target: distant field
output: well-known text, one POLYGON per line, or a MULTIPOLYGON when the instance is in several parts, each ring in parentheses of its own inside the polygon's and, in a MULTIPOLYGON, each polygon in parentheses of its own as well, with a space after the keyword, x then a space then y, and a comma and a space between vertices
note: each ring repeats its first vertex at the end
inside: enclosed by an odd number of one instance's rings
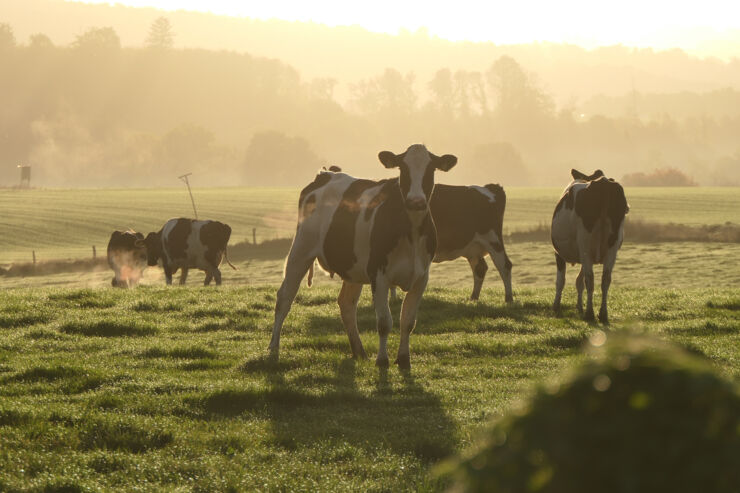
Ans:
MULTIPOLYGON (((130 228, 145 232, 156 230, 170 217, 193 216, 190 200, 184 188, 168 189, 102 190, 0 190, 0 265, 29 260, 34 249, 39 260, 58 258, 79 258, 91 256, 91 245, 96 245, 99 253, 103 253, 112 230, 130 228)), ((230 224, 233 229, 232 243, 252 238, 252 228, 257 228, 257 240, 292 236, 295 228, 298 189, 225 188, 221 189, 195 189, 194 194, 200 217, 218 219, 230 224)), ((693 224, 722 224, 726 222, 740 223, 740 188, 633 188, 627 190, 631 218, 651 221, 693 224)), ((518 231, 549 223, 555 205, 563 188, 507 188, 508 201, 504 227, 505 232, 518 231)))

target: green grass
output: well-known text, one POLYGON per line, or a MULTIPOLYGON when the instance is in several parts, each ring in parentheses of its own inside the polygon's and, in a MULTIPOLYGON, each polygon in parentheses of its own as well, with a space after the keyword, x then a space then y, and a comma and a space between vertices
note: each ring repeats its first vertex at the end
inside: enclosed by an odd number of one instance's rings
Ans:
MULTIPOLYGON (((145 286, 135 290, 38 288, 5 290, 0 305, 0 329, 0 491, 190 490, 195 491, 302 490, 341 491, 438 491, 447 485, 429 473, 438 461, 473 444, 482 426, 512 406, 533 385, 588 357, 581 349, 600 326, 581 321, 575 312, 572 282, 566 288, 562 317, 551 314, 552 288, 519 286, 515 304, 503 307, 500 281, 490 282, 480 303, 469 302, 467 284, 453 290, 434 283, 426 292, 411 343, 412 372, 380 371, 369 361, 352 361, 335 300, 339 284, 325 280, 315 287, 302 289, 283 330, 281 360, 276 363, 266 358, 276 285, 213 288, 145 286)), ((613 331, 631 329, 663 337, 707 358, 724 376, 740 382, 740 289, 716 284, 695 288, 641 287, 639 283, 622 283, 617 273, 609 304, 613 331)), ((358 308, 361 336, 369 354, 377 352, 375 318, 366 289, 358 308)), ((392 353, 399 343, 396 327, 389 343, 392 353)), ((392 304, 396 325, 400 304, 392 304)))
MULTIPOLYGON (((158 230, 168 218, 193 215, 190 200, 185 188, 164 189, 84 190, 0 190, 0 209, 4 212, 0 224, 0 265, 16 262, 30 262, 33 249, 39 260, 63 258, 86 258, 92 255, 92 245, 96 245, 99 255, 103 255, 112 230, 130 228, 145 232, 158 230)), ((231 244, 252 238, 252 228, 257 228, 257 241, 281 237, 290 237, 295 232, 298 189, 224 188, 220 189, 194 189, 194 195, 200 217, 216 219, 229 223, 233 229, 231 244)), ((657 222, 672 222, 692 224, 723 224, 728 221, 740 224, 740 188, 631 188, 626 191, 631 208, 631 218, 657 222)), ((507 207, 504 225, 504 232, 524 230, 543 224, 549 225, 554 207, 566 183, 561 188, 507 188, 507 207)))

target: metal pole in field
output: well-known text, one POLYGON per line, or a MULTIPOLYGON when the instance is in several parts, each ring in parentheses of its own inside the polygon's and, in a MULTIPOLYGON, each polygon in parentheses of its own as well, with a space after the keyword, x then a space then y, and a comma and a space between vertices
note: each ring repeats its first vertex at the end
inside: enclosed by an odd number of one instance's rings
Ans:
POLYGON ((192 173, 188 173, 177 177, 182 180, 186 183, 191 200, 191 201, 193 208, 196 221, 198 218, 197 212, 195 204, 190 186, 188 177, 193 174, 192 173))

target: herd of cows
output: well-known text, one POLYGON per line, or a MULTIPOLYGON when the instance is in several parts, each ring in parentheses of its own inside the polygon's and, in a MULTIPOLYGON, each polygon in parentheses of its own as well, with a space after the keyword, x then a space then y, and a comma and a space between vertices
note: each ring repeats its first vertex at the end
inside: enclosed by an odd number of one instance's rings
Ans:
MULTIPOLYGON (((370 283, 379 337, 376 365, 388 367, 387 340, 392 324, 388 293, 397 286, 407 292, 401 307, 400 326, 401 336, 396 362, 403 369, 410 368, 409 337, 415 325, 419 303, 428 281, 430 264, 466 257, 475 278, 471 299, 478 299, 488 266, 484 257, 489 254, 504 283, 506 303, 513 300, 511 281, 512 264, 505 252, 502 231, 506 197, 501 185, 457 186, 435 185, 435 171, 448 171, 458 163, 454 155, 436 156, 418 143, 399 155, 385 150, 377 155, 385 168, 398 168, 399 178, 380 180, 356 179, 335 166, 321 172, 300 192, 297 230, 285 264, 284 278, 278 291, 270 350, 274 358, 279 355, 280 331, 304 276, 311 286, 315 261, 330 275, 339 275, 343 281, 337 302, 354 357, 367 357, 357 329, 356 311, 363 285, 370 283)), ((593 264, 603 264, 601 307, 597 318, 608 324, 607 295, 618 249, 622 245, 624 218, 629 209, 622 186, 599 170, 589 176, 571 169, 573 179, 558 202, 552 220, 552 238, 557 266, 555 310, 559 310, 567 263, 582 264, 577 278, 578 308, 587 320, 594 320, 593 301, 594 281, 593 264), (585 314, 582 299, 584 286, 587 294, 585 314)), ((220 264, 225 255, 232 228, 222 222, 171 218, 157 233, 113 232, 108 247, 108 261, 115 274, 112 285, 124 287, 136 285, 146 267, 161 263, 168 284, 180 268, 180 284, 184 284, 190 267, 206 271, 205 286, 215 279, 217 285, 221 284, 220 264)))

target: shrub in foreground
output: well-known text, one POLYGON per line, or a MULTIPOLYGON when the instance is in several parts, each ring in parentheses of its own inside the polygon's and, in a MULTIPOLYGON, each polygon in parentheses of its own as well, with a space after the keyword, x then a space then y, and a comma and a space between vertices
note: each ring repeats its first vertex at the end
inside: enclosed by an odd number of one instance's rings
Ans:
POLYGON ((733 384, 722 379, 702 360, 679 349, 641 338, 618 336, 602 350, 599 358, 584 365, 565 384, 540 387, 521 411, 504 418, 488 430, 480 447, 452 465, 457 481, 455 489, 463 491, 515 492, 537 491, 549 492, 598 491, 602 492, 671 491, 740 492, 740 396, 733 384))

